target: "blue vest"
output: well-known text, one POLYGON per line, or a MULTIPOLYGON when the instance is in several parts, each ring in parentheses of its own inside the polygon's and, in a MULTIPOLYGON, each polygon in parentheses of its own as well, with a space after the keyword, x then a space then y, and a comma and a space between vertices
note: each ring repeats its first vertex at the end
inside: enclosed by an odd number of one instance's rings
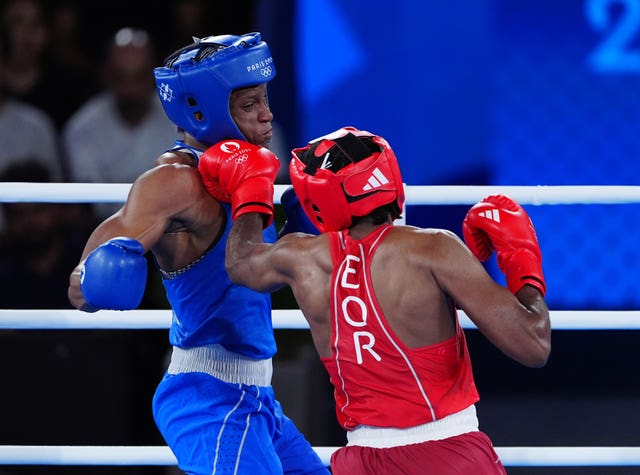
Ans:
MULTIPOLYGON (((223 235, 202 257, 182 269, 163 276, 163 282, 168 300, 171 305, 173 313, 169 337, 171 345, 186 348, 214 344, 220 344, 228 350, 255 359, 271 358, 276 352, 276 347, 272 324, 270 293, 257 292, 231 282, 225 270, 225 248, 232 221, 230 205, 222 204, 227 217, 223 235)), ((274 242, 276 238, 275 226, 271 225, 264 232, 264 242, 274 242)))

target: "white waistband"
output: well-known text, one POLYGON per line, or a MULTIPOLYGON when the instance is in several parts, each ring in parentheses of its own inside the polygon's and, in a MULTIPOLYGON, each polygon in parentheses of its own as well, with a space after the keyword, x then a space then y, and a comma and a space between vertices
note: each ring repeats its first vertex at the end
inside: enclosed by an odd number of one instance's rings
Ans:
POLYGON ((168 370, 169 374, 200 372, 209 374, 223 381, 234 384, 241 384, 261 386, 270 386, 273 371, 271 358, 262 360, 254 360, 227 350, 219 344, 185 349, 174 346, 168 370))
POLYGON ((475 405, 472 405, 463 410, 445 417, 439 420, 407 428, 391 428, 368 426, 361 425, 352 430, 347 432, 348 446, 360 446, 378 448, 386 448, 412 444, 433 440, 439 440, 470 432, 478 431, 479 428, 475 405))

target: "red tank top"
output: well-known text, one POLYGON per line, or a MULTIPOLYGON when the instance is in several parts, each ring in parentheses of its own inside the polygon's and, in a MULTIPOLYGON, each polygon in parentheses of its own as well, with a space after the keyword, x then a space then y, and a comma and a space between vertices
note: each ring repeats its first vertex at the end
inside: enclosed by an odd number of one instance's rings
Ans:
POLYGON ((347 430, 363 425, 402 428, 414 426, 437 420, 468 407, 479 400, 473 377, 471 364, 463 330, 458 322, 455 335, 445 341, 425 347, 410 349, 401 342, 389 325, 376 299, 370 275, 370 263, 375 251, 392 226, 383 226, 360 241, 352 240, 346 231, 329 233, 333 265, 331 298, 332 312, 332 342, 333 356, 322 360, 329 373, 333 385, 338 421, 347 430))

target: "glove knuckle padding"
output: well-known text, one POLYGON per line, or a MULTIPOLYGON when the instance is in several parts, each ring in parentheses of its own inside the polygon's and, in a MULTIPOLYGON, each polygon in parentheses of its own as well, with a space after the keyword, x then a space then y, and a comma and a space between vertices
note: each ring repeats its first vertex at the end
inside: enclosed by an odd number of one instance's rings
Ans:
POLYGON ((234 219, 243 214, 251 212, 259 212, 268 217, 265 227, 273 221, 273 186, 279 167, 279 161, 275 155, 267 149, 244 141, 234 140, 221 142, 212 146, 203 153, 199 163, 199 169, 206 187, 210 194, 220 201, 230 202, 232 207, 232 215, 234 219))
POLYGON ((465 241, 472 252, 481 260, 486 260, 496 250, 498 267, 506 274, 508 287, 514 294, 527 283, 536 286, 544 295, 545 287, 541 264, 542 258, 535 230, 530 218, 522 207, 509 197, 502 195, 491 195, 472 207, 467 214, 463 222, 463 232, 465 241))
POLYGON ((81 288, 84 298, 91 306, 102 309, 123 310, 129 310, 138 307, 142 299, 146 287, 147 271, 147 265, 142 244, 135 239, 118 237, 105 242, 89 254, 84 263, 81 272, 81 288))
POLYGON ((464 218, 462 228, 463 232, 463 236, 467 245, 473 254, 481 261, 485 261, 491 256, 494 251, 494 246, 489 236, 488 223, 484 219, 479 217, 481 212, 486 212, 486 206, 482 204, 477 204, 472 207, 464 218))
POLYGON ((230 195, 226 188, 220 183, 219 176, 219 171, 221 159, 220 156, 210 152, 210 148, 201 155, 201 156, 198 162, 198 167, 203 183, 209 194, 221 202, 230 203, 230 195))

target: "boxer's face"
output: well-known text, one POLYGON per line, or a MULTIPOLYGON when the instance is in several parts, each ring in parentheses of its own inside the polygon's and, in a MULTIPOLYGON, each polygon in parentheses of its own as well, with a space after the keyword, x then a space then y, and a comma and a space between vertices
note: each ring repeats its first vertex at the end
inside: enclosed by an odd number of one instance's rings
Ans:
POLYGON ((268 100, 266 84, 234 90, 231 94, 229 104, 232 117, 240 130, 250 143, 268 148, 272 137, 272 127, 271 123, 273 116, 270 110, 268 100))

